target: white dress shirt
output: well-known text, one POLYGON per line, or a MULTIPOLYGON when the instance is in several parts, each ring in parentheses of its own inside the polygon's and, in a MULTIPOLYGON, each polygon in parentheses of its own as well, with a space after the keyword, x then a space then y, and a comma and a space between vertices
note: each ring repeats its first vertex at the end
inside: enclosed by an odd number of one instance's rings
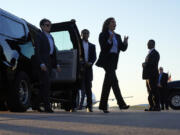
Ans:
POLYGON ((88 56, 89 46, 88 42, 87 42, 83 40, 83 45, 84 51, 85 61, 88 62, 88 56))
POLYGON ((155 48, 153 48, 149 50, 148 55, 152 52, 155 48))
MULTIPOLYGON (((112 39, 113 45, 110 51, 110 53, 118 53, 118 43, 116 37, 116 35, 114 34, 112 39)), ((109 34, 113 34, 110 30, 109 33, 109 34)), ((107 42, 112 43, 110 41, 107 42)))
POLYGON ((46 37, 47 36, 50 46, 50 55, 52 55, 54 50, 54 42, 52 36, 48 33, 45 32, 46 37))

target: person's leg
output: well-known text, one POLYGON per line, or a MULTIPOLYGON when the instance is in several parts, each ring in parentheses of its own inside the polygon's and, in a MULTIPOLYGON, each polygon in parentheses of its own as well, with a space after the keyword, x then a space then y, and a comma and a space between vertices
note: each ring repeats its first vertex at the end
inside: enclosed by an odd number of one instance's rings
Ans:
POLYGON ((160 97, 159 95, 160 98, 160 102, 161 110, 164 110, 164 102, 165 104, 164 99, 165 97, 164 96, 165 92, 164 94, 164 89, 162 88, 158 88, 159 92, 160 97))
POLYGON ((167 110, 169 109, 169 103, 168 98, 169 92, 166 86, 164 89, 165 90, 164 95, 164 99, 166 111, 167 110))
POLYGON ((149 81, 150 80, 146 80, 146 84, 148 95, 149 109, 149 110, 153 110, 154 108, 153 97, 150 86, 149 81))
POLYGON ((88 77, 86 80, 86 84, 85 82, 86 86, 86 89, 85 90, 87 98, 87 109, 88 107, 91 111, 92 109, 92 93, 91 86, 92 88, 92 83, 88 77))
POLYGON ((42 71, 42 69, 39 73, 40 90, 39 95, 40 98, 39 105, 41 101, 42 102, 44 103, 45 111, 46 111, 50 110, 51 106, 50 105, 50 99, 49 101, 50 95, 50 81, 49 72, 47 71, 42 71))
POLYGON ((160 103, 159 96, 159 92, 157 88, 157 79, 155 78, 149 80, 150 87, 153 97, 154 106, 154 110, 160 110, 160 103))
POLYGON ((103 110, 107 110, 107 104, 110 91, 111 85, 111 76, 109 72, 107 71, 109 70, 105 70, 105 76, 102 89, 101 97, 99 107, 99 109, 103 110))
POLYGON ((111 76, 112 80, 111 78, 112 87, 114 94, 116 98, 118 104, 121 109, 122 106, 126 106, 126 103, 125 103, 120 90, 117 77, 115 71, 116 70, 112 70, 111 72, 111 76))
POLYGON ((85 95, 85 80, 83 78, 81 88, 81 97, 79 107, 80 111, 81 110, 83 106, 85 95))

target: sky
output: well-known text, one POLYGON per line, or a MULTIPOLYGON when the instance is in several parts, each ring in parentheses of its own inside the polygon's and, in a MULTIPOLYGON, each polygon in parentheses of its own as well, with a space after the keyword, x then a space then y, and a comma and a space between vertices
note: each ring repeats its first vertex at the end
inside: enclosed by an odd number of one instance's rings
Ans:
MULTIPOLYGON (((100 49, 98 39, 99 34, 101 31, 103 23, 108 17, 114 17, 116 21, 117 25, 115 32, 120 34, 123 39, 124 35, 129 35, 129 42, 128 49, 124 52, 120 53, 118 68, 116 72, 119 82, 119 84, 123 97, 133 96, 133 98, 125 98, 126 103, 132 105, 143 104, 147 104, 147 92, 144 79, 142 81, 142 65, 148 52, 147 43, 149 39, 154 39, 156 42, 156 48, 160 54, 160 59, 159 66, 164 67, 164 71, 170 73, 172 77, 172 80, 180 80, 180 60, 179 62, 180 54, 180 5, 180 0, 64 0, 29 0, 31 1, 23 0, 1 0, 0 8, 1 8, 22 18, 39 27, 39 21, 43 18, 51 19, 52 23, 68 21, 72 19, 76 20, 79 31, 85 28, 89 29, 90 33, 89 41, 96 45, 97 58, 99 55, 100 49)), ((97 100, 100 98, 104 76, 104 70, 95 66, 94 67, 94 77, 92 90, 95 95, 97 100)), ((116 105, 116 101, 109 102, 110 105, 116 105)), ((110 98, 114 98, 114 95, 111 90, 110 98)))

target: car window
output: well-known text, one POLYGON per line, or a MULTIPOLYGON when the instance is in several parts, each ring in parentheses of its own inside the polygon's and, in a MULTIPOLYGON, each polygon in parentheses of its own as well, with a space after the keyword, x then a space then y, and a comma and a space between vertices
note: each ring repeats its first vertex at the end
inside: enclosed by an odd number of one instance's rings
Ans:
POLYGON ((4 16, 1 16, 0 20, 1 19, 0 23, 1 21, 1 29, 0 33, 13 38, 22 39, 20 38, 25 37, 25 32, 23 24, 22 24, 11 19, 4 16))
POLYGON ((73 49, 73 44, 71 40, 69 31, 59 31, 55 32, 52 32, 51 35, 53 36, 55 44, 59 51, 60 50, 69 50, 73 49))
POLYGON ((31 41, 30 41, 28 42, 27 42, 23 44, 19 45, 20 49, 21 49, 21 53, 25 56, 30 59, 35 53, 34 50, 34 48, 31 41))

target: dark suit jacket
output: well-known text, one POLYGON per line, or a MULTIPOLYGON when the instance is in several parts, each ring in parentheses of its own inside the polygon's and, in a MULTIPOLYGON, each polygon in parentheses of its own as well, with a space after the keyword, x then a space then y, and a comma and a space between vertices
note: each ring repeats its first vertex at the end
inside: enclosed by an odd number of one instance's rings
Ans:
POLYGON ((158 70, 158 65, 160 57, 159 52, 154 49, 146 58, 145 62, 145 66, 143 68, 143 72, 142 77, 143 79, 147 79, 158 78, 159 75, 158 70))
POLYGON ((42 63, 43 63, 51 69, 52 67, 56 67, 57 63, 56 58, 56 49, 54 44, 54 50, 52 55, 50 55, 50 45, 48 39, 45 34, 44 32, 40 32, 37 36, 35 40, 35 56, 37 64, 37 65, 39 68, 42 63))
POLYGON ((86 69, 90 80, 92 81, 93 79, 93 71, 92 67, 93 65, 96 60, 96 49, 94 44, 90 43, 87 44, 89 44, 88 55, 88 62, 92 63, 92 66, 90 66, 90 67, 86 69))
POLYGON ((167 87, 168 78, 168 74, 166 73, 162 73, 162 75, 160 81, 161 86, 165 88, 167 87))
MULTIPOLYGON (((109 59, 111 53, 110 52, 111 49, 113 45, 113 43, 109 44, 108 40, 110 35, 108 31, 100 33, 99 38, 99 40, 101 51, 99 55, 99 59, 97 60, 96 65, 99 67, 103 67, 103 68, 107 66, 107 64, 112 64, 110 63, 109 63, 108 59, 109 59)), ((123 43, 120 35, 119 34, 115 34, 118 44, 118 51, 117 58, 115 64, 115 68, 116 70, 119 56, 120 50, 125 51, 127 49, 128 45, 123 43)))

